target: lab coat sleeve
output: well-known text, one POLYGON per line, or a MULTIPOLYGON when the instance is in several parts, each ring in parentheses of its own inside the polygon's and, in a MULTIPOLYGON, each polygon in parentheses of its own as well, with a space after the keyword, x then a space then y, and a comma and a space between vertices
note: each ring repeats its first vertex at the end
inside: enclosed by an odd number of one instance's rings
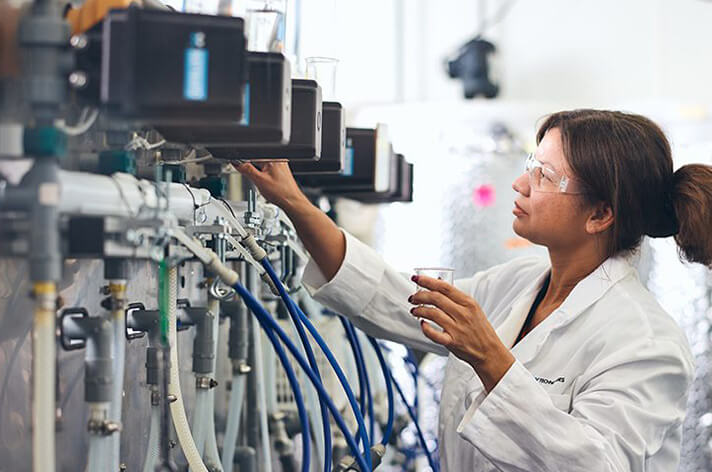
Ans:
MULTIPOLYGON (((419 321, 409 313, 411 306, 406 299, 416 291, 416 285, 405 275, 388 266, 382 258, 372 249, 345 231, 346 251, 345 258, 337 274, 328 282, 312 259, 308 262, 303 275, 303 283, 315 300, 334 311, 349 317, 355 325, 370 335, 402 343, 423 351, 444 355, 449 353, 444 347, 433 342, 423 335, 419 321)), ((477 275, 473 278, 458 280, 455 286, 472 294, 472 285, 476 283, 477 275)))
POLYGON ((521 363, 517 360, 492 391, 484 397, 480 396, 469 406, 457 430, 461 437, 472 444, 500 470, 528 472, 550 471, 585 472, 605 471, 616 472, 641 472, 646 470, 646 458, 660 449, 667 435, 677 433, 684 418, 688 388, 692 380, 694 371, 691 359, 672 341, 647 341, 644 345, 616 355, 594 367, 593 372, 574 393, 570 413, 554 405, 555 396, 550 396, 521 363))

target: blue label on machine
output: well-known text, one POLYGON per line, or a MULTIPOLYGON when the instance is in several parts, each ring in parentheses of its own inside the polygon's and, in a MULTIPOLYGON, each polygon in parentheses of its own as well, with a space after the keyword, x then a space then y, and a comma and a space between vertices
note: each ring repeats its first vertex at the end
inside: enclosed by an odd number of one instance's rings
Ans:
POLYGON ((342 174, 342 175, 349 176, 353 175, 354 165, 354 148, 350 145, 346 147, 344 164, 344 168, 342 174))
POLYGON ((243 101, 243 115, 240 124, 245 126, 249 125, 250 121, 250 86, 249 82, 244 86, 243 101))
POLYGON ((205 44, 205 33, 195 32, 190 34, 190 46, 185 50, 184 65, 184 98, 188 100, 203 101, 207 99, 208 89, 208 66, 209 54, 208 50, 204 48, 205 44))

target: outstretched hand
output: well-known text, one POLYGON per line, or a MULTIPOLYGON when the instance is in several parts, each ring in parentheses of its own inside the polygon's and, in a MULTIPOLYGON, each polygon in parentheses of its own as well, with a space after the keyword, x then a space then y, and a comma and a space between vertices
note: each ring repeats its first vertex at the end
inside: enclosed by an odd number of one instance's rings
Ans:
POLYGON ((298 186, 286 161, 263 163, 260 169, 250 163, 237 163, 233 164, 236 169, 253 183, 264 197, 270 202, 286 210, 287 208, 307 199, 298 186))

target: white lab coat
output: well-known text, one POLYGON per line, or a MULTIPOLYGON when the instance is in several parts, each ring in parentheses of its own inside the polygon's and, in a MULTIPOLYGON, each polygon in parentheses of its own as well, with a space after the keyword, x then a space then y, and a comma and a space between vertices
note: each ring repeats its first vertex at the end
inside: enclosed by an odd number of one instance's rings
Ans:
MULTIPOLYGON (((579 283, 559 307, 511 350, 517 361, 488 395, 472 367, 449 354, 440 407, 439 436, 441 467, 443 471, 563 471, 570 472, 621 471, 676 472, 688 389, 693 379, 695 365, 684 333, 642 285, 634 268, 623 258, 610 259, 579 283)), ((373 335, 406 344, 421 350, 448 355, 448 351, 426 338, 409 310, 408 296, 415 292, 415 285, 388 265, 373 250, 346 233, 346 257, 336 276, 328 283, 312 260, 305 269, 303 281, 316 300, 350 318, 358 327, 373 335)), ((520 258, 455 282, 456 286, 477 300, 505 345, 511 347, 550 268, 548 259, 520 258)))

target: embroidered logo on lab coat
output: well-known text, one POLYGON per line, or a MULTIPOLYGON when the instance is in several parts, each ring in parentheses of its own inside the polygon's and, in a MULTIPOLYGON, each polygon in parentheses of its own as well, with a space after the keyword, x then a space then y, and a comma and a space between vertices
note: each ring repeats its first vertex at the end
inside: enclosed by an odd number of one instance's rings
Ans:
POLYGON ((558 377, 557 379, 553 380, 547 379, 542 377, 538 377, 534 376, 535 380, 541 384, 552 385, 558 382, 560 382, 564 383, 565 381, 565 377, 558 377))

